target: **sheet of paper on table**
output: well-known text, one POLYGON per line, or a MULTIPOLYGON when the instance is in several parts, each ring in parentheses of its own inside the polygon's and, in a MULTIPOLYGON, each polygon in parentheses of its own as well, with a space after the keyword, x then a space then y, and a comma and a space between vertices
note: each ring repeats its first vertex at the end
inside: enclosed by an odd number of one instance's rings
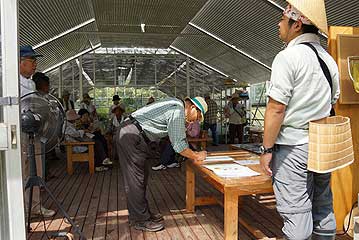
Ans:
POLYGON ((227 178, 236 178, 245 177, 256 176, 261 175, 257 172, 256 172, 249 168, 235 163, 232 163, 228 164, 218 164, 202 165, 212 171, 217 175, 220 177, 227 178))
POLYGON ((260 164, 259 160, 235 160, 237 161, 233 161, 236 163, 242 165, 253 165, 260 164))
POLYGON ((229 156, 207 156, 205 160, 203 161, 206 162, 215 162, 228 161, 232 161, 236 160, 229 156))

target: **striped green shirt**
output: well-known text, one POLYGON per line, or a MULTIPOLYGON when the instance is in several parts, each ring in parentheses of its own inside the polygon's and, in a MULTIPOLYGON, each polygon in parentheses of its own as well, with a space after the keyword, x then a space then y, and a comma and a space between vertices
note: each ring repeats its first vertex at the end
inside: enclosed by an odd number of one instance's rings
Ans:
POLYGON ((157 101, 149 105, 143 107, 131 114, 139 123, 142 128, 150 140, 154 140, 168 136, 172 145, 174 149, 177 153, 181 152, 188 147, 186 136, 184 104, 181 100, 174 98, 168 98, 164 100, 157 101))

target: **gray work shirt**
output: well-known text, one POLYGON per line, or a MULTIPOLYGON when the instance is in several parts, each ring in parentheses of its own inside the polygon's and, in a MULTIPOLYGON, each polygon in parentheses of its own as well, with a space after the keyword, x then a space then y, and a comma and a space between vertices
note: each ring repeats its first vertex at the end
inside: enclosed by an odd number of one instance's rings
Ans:
POLYGON ((167 99, 155 102, 149 105, 143 107, 131 114, 139 123, 142 128, 150 140, 154 140, 168 136, 172 145, 174 149, 177 153, 181 152, 188 147, 186 136, 184 104, 181 100, 174 98, 167 98, 167 99))
POLYGON ((290 41, 287 48, 280 52, 275 58, 272 67, 271 79, 267 91, 267 96, 287 106, 286 107, 284 119, 278 136, 276 142, 277 144, 292 145, 308 144, 308 130, 310 121, 324 118, 329 116, 331 108, 331 104, 335 103, 339 96, 339 77, 338 68, 333 58, 320 46, 319 37, 314 34, 307 33, 301 35, 290 41), (332 80, 333 86, 332 92, 314 51, 307 46, 299 43, 310 42, 317 50, 320 56, 326 64, 329 69, 332 80))

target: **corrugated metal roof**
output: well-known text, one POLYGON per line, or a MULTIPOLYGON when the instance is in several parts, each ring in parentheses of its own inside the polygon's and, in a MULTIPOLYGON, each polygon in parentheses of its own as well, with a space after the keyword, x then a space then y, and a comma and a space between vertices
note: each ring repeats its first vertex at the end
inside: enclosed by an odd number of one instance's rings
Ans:
POLYGON ((179 34, 198 11, 200 10, 207 0, 184 0, 180 1, 158 0, 124 0, 120 1, 116 0, 92 0, 95 13, 96 21, 100 32, 107 33, 123 33, 123 35, 118 35, 115 37, 111 37, 100 35, 103 46, 134 46, 161 47, 166 48, 172 43, 176 36, 172 34, 179 34), (125 33, 141 33, 141 23, 145 23, 145 32, 142 37, 138 38, 131 42, 132 38, 127 37, 125 33), (162 35, 146 37, 146 33, 158 33, 162 35), (169 34, 167 37, 165 34, 169 34))
MULTIPOLYGON (((282 10, 267 0, 248 1, 228 0, 184 0, 178 1, 164 0, 25 0, 19 0, 20 45, 28 44, 37 45, 69 30, 91 19, 96 20, 92 23, 45 45, 38 48, 38 52, 42 53, 45 57, 39 60, 39 70, 43 70, 67 59, 101 42, 103 47, 143 47, 166 48, 171 44, 182 51, 200 60, 238 80, 252 83, 265 81, 269 79, 269 72, 263 67, 244 56, 234 49, 209 36, 187 24, 191 21, 194 24, 216 36, 220 39, 253 57, 264 64, 270 66, 275 55, 281 50, 283 45, 278 37, 278 29, 277 25, 282 10), (145 33, 141 32, 140 23, 145 23, 145 33)), ((343 1, 325 0, 329 25, 359 26, 359 0, 353 0, 343 1)), ((139 70, 138 81, 153 82, 153 67, 155 60, 141 59, 138 64, 139 70)), ((177 66, 181 63, 166 61, 161 61, 158 65, 165 74, 156 76, 160 79, 169 75, 173 66, 177 66)), ((132 65, 134 60, 121 58, 117 60, 122 64, 132 65)), ((199 64, 191 64, 191 70, 196 74, 201 72, 199 64)), ((178 72, 179 81, 185 82, 183 70, 178 72)), ((284 8, 286 4, 285 0, 272 0, 284 8)), ((207 77, 206 80, 216 83, 217 79, 207 77)), ((173 81, 171 77, 166 84, 173 85, 173 81)), ((193 79, 201 83, 201 76, 193 79)), ((325 39, 321 38, 323 45, 325 45, 325 39)), ((83 68, 87 68, 86 61, 83 68)), ((111 64, 105 62, 101 65, 111 64)))

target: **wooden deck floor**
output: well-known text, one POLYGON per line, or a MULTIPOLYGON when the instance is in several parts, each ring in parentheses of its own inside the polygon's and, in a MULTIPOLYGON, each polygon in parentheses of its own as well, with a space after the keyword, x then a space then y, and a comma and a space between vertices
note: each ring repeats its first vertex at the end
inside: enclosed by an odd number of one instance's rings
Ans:
MULTIPOLYGON (((179 239, 195 239, 206 240, 213 239, 223 239, 223 208, 219 206, 211 206, 197 207, 195 214, 184 213, 185 205, 185 175, 184 166, 180 169, 173 169, 151 173, 149 184, 148 199, 153 211, 161 212, 164 216, 165 230, 155 233, 142 232, 128 226, 128 213, 126 209, 126 201, 120 169, 116 166, 110 171, 89 175, 86 164, 77 165, 75 173, 71 176, 67 175, 65 171, 65 162, 59 162, 52 170, 58 177, 47 182, 50 188, 69 214, 80 228, 88 239, 134 239, 158 240, 179 239)), ((239 210, 240 217, 257 232, 261 232, 270 238, 282 239, 281 227, 283 223, 275 210, 275 201, 271 195, 255 197, 250 196, 243 199, 243 204, 239 210)), ((61 230, 70 231, 69 226, 58 212, 54 217, 45 221, 46 230, 48 235, 55 231, 61 230)), ((43 239, 48 239, 44 230, 44 222, 39 219, 33 219, 31 226, 33 231, 28 238, 34 240, 43 239)), ((219 194, 199 177, 196 188, 197 195, 219 194)), ((257 239, 256 234, 252 235, 243 225, 239 223, 239 239, 257 239)), ((43 195, 43 203, 47 208, 56 209, 47 197, 43 195)), ((348 239, 348 237, 342 237, 339 239, 348 239)))

